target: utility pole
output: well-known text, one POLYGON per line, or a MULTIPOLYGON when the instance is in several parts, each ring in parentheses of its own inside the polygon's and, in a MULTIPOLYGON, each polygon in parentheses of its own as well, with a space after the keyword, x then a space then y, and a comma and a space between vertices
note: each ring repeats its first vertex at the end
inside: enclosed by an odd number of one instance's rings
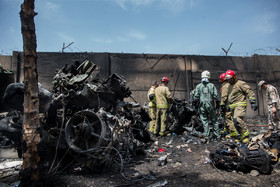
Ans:
POLYGON ((24 66, 24 101, 23 106, 24 110, 23 119, 23 141, 24 145, 23 154, 23 163, 22 168, 20 172, 20 186, 37 186, 41 173, 39 166, 39 162, 42 161, 39 153, 38 152, 40 145, 41 140, 40 136, 39 107, 38 84, 37 63, 37 55, 36 51, 37 43, 36 39, 34 17, 38 14, 34 12, 35 6, 35 0, 24 0, 23 4, 21 4, 20 19, 21 17, 21 31, 23 39, 24 66))

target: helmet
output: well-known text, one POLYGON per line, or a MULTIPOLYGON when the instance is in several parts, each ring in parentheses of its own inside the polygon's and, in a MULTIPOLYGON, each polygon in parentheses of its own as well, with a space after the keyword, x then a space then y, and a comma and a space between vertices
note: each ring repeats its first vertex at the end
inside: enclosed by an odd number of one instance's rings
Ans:
POLYGON ((264 84, 267 84, 266 81, 262 80, 258 83, 259 90, 260 88, 261 90, 261 86, 264 84))
POLYGON ((219 80, 220 82, 224 82, 226 74, 227 73, 222 73, 220 76, 219 80))
POLYGON ((231 70, 227 70, 225 78, 225 80, 227 80, 234 77, 235 79, 236 77, 235 72, 231 70))
POLYGON ((152 82, 152 84, 153 86, 158 85, 158 82, 156 80, 152 82))
POLYGON ((167 77, 164 77, 160 80, 163 82, 164 82, 168 83, 169 81, 167 77))
POLYGON ((205 78, 210 79, 210 72, 206 70, 202 72, 201 77, 201 78, 205 78))

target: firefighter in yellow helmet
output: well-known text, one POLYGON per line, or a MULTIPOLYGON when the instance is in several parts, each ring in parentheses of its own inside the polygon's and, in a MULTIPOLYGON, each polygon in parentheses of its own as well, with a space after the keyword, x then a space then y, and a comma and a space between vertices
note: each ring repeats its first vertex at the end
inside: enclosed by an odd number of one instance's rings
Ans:
POLYGON ((247 97, 249 101, 253 110, 256 111, 258 108, 255 97, 255 95, 250 86, 245 82, 237 79, 236 76, 235 72, 231 70, 226 71, 226 75, 225 79, 231 84, 228 87, 228 91, 223 96, 222 94, 221 107, 225 108, 227 102, 232 113, 233 119, 234 124, 239 134, 239 138, 242 142, 243 143, 247 143, 248 141, 249 134, 250 134, 246 124, 245 125, 244 118, 246 113, 247 105, 247 97))
POLYGON ((155 90, 158 86, 158 82, 157 81, 153 81, 151 88, 149 89, 147 95, 149 102, 149 113, 151 120, 149 124, 149 131, 153 133, 155 129, 156 117, 156 111, 157 111, 156 107, 156 103, 155 90))
POLYGON ((167 85, 169 81, 167 77, 163 77, 161 80, 161 84, 155 90, 156 103, 157 107, 156 120, 155 130, 154 133, 155 135, 166 136, 166 128, 168 121, 167 110, 168 112, 169 106, 173 101, 172 96, 172 95, 167 86, 167 85))

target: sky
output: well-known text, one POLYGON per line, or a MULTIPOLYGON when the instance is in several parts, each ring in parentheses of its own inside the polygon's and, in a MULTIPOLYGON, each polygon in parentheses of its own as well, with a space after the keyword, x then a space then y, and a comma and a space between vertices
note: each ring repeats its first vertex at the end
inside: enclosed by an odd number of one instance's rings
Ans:
MULTIPOLYGON (((64 49, 64 52, 98 52, 121 53, 198 55, 225 56, 223 49, 228 52, 228 56, 250 56, 254 54, 267 55, 280 55, 280 0, 35 0, 35 10, 38 14, 34 19, 36 28, 37 46, 37 52, 62 52, 63 46, 71 45, 64 49)), ((13 51, 23 51, 20 16, 19 17, 20 7, 24 0, 0 0, 0 55, 11 55, 13 51)))

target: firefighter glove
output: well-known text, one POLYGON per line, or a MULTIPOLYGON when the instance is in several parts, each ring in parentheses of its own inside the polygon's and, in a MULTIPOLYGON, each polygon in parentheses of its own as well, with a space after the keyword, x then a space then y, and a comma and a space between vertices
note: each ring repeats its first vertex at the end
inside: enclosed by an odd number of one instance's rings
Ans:
POLYGON ((220 105, 220 109, 224 114, 226 110, 226 106, 224 105, 220 105))
POLYGON ((255 111, 258 109, 258 106, 255 99, 253 99, 249 101, 251 105, 251 109, 255 111))
POLYGON ((197 105, 199 101, 195 99, 195 100, 192 101, 192 106, 197 106, 197 105))
POLYGON ((149 99, 151 102, 154 98, 154 94, 149 94, 149 99))

